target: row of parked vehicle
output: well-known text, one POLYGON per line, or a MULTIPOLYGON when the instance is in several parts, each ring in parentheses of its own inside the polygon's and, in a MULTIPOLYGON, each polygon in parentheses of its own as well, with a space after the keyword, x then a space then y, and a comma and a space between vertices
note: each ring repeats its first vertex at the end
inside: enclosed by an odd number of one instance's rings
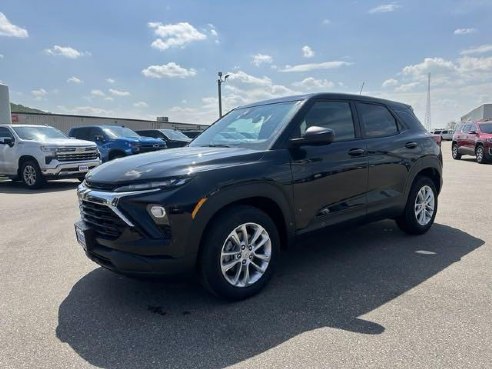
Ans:
MULTIPOLYGON (((126 127, 107 125, 76 127, 70 130, 68 136, 53 127, 41 125, 0 125, 0 176, 5 176, 15 180, 20 180, 29 188, 35 189, 42 187, 47 179, 77 178, 82 181, 86 173, 103 162, 126 156, 169 148, 186 146, 192 139, 180 131, 171 129, 154 129, 134 131, 126 127)), ((196 136, 197 132, 193 131, 189 135, 196 136)))

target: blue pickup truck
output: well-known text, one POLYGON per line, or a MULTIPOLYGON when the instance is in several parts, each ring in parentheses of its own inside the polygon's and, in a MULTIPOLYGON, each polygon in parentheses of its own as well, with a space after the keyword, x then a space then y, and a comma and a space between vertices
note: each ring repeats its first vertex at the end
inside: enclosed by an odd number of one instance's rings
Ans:
POLYGON ((77 127, 70 129, 69 136, 79 139, 96 142, 103 162, 130 155, 164 149, 166 148, 166 143, 159 139, 139 136, 137 133, 126 127, 109 125, 100 125, 96 126, 89 126, 77 127))

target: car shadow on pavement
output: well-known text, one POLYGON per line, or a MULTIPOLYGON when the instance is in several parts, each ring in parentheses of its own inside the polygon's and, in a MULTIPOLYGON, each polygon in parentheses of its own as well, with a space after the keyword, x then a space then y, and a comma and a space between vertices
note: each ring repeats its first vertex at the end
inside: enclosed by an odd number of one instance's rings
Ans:
POLYGON ((101 268, 94 270, 77 282, 59 308, 57 337, 68 344, 84 359, 93 365, 105 368, 149 368, 158 367, 215 368, 228 366, 262 353, 304 332, 325 327, 340 329, 362 334, 382 334, 385 329, 380 323, 368 321, 361 317, 427 280, 482 245, 483 241, 457 229, 437 224, 425 235, 414 237, 403 234, 392 221, 384 221, 360 227, 355 231, 321 232, 303 239, 281 257, 276 274, 267 288, 260 294, 246 301, 231 303, 221 301, 209 295, 197 284, 190 282, 139 281, 116 275, 101 268))
POLYGON ((48 181, 42 188, 38 189, 29 189, 24 186, 23 183, 9 180, 0 181, 0 193, 23 194, 30 194, 45 193, 61 191, 74 189, 81 183, 77 180, 72 180, 48 181))

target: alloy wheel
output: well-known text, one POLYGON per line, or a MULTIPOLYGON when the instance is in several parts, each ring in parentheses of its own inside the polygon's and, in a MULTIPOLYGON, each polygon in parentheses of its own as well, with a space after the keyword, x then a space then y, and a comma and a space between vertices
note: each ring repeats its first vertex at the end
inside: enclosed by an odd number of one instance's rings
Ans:
POLYGON ((220 262, 222 274, 228 283, 236 287, 246 287, 254 284, 261 278, 268 268, 271 259, 272 251, 272 243, 269 234, 261 225, 254 223, 244 223, 235 228, 228 236, 221 249, 220 262))
POLYGON ((33 166, 29 165, 27 165, 24 167, 23 176, 24 181, 27 185, 31 186, 35 185, 36 181, 36 170, 33 166))
POLYGON ((416 197, 414 207, 415 216, 419 224, 423 226, 427 225, 431 220, 434 214, 435 208, 435 196, 433 191, 430 186, 424 185, 419 191, 416 197))

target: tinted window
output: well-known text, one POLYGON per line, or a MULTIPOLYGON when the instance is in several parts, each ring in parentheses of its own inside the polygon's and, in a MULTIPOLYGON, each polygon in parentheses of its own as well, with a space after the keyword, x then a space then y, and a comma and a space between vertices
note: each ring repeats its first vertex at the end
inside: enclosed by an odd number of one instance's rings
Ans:
POLYGON ((468 124, 464 125, 464 126, 462 130, 463 133, 468 133, 470 130, 471 124, 468 124))
POLYGON ((0 137, 3 138, 13 138, 13 134, 10 131, 10 130, 4 127, 0 127, 0 137))
POLYGON ((490 134, 492 133, 492 123, 481 123, 480 126, 481 132, 485 133, 490 134))
POLYGON ((476 124, 472 124, 470 127, 468 132, 473 131, 475 131, 476 133, 477 129, 478 129, 476 124))
POLYGON ((354 139, 355 135, 354 125, 350 105, 348 102, 321 101, 315 103, 307 113, 300 126, 299 134, 301 137, 310 126, 318 126, 332 129, 335 134, 335 141, 340 141, 354 139))
POLYGON ((77 129, 72 129, 71 133, 70 131, 70 136, 74 137, 78 139, 85 140, 90 140, 88 133, 89 133, 89 128, 75 128, 77 129))
POLYGON ((397 122, 393 116, 386 107, 380 105, 361 103, 357 103, 357 108, 359 115, 366 137, 372 138, 389 136, 398 133, 397 122))

